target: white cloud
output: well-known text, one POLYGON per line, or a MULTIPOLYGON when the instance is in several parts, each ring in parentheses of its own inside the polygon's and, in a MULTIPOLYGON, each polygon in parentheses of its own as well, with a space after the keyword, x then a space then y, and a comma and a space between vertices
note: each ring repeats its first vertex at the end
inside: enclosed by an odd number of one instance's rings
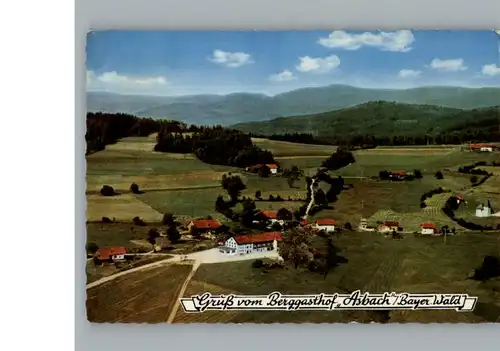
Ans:
POLYGON ((234 68, 240 67, 244 65, 250 64, 254 62, 250 54, 242 52, 227 52, 220 50, 214 50, 213 54, 208 60, 212 62, 224 66, 234 68))
POLYGON ((336 48, 348 50, 357 50, 364 46, 377 48, 383 51, 400 52, 406 52, 412 50, 411 45, 415 40, 411 30, 398 30, 400 31, 388 32, 380 32, 376 33, 366 32, 359 34, 350 34, 344 31, 333 31, 328 37, 320 38, 318 43, 328 48, 336 48))
POLYGON ((420 76, 421 75, 421 71, 417 70, 405 69, 403 69, 398 72, 398 77, 403 78, 415 78, 420 76))
POLYGON ((438 70, 451 72, 462 71, 467 70, 468 66, 465 66, 465 62, 462 58, 456 59, 440 60, 442 59, 436 58, 431 61, 430 66, 432 68, 438 70))
POLYGON ((292 72, 288 70, 284 70, 283 72, 271 75, 269 78, 271 81, 276 82, 283 82, 295 80, 297 77, 293 75, 293 73, 292 72))
POLYGON ((489 64, 483 66, 481 71, 482 75, 489 76, 495 76, 500 75, 500 68, 498 65, 494 64, 489 64))
POLYGON ((336 68, 340 65, 340 61, 339 57, 335 55, 333 55, 323 58, 317 57, 319 58, 313 58, 309 56, 299 57, 300 63, 296 67, 297 70, 301 72, 324 73, 330 72, 332 70, 336 68))
POLYGON ((143 76, 131 76, 119 74, 115 71, 105 72, 97 76, 94 71, 87 71, 87 85, 90 89, 94 88, 114 90, 140 90, 144 88, 148 89, 167 85, 167 79, 162 76, 155 76, 151 77, 143 76))

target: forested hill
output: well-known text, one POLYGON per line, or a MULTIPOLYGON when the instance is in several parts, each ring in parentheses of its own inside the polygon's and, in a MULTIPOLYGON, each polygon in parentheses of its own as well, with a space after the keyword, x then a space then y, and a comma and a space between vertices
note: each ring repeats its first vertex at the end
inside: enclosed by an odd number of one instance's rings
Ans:
POLYGON ((245 93, 237 93, 226 95, 199 95, 175 97, 134 95, 122 95, 99 92, 87 92, 87 106, 89 112, 126 113, 141 117, 164 118, 177 120, 190 124, 200 124, 207 125, 220 124, 225 126, 233 124, 268 120, 279 117, 310 114, 348 108, 367 102, 380 100, 411 104, 424 104, 463 109, 482 108, 495 105, 500 103, 500 88, 470 88, 435 86, 406 89, 370 89, 344 85, 329 85, 331 86, 303 88, 273 96, 245 93))
POLYGON ((427 105, 417 105, 380 101, 375 101, 362 104, 354 107, 323 113, 299 116, 279 118, 269 121, 235 124, 233 128, 249 133, 260 135, 267 135, 291 133, 309 133, 318 138, 325 138, 337 136, 345 136, 370 135, 376 137, 438 135, 445 133, 464 133, 479 134, 498 132, 500 123, 499 106, 493 106, 488 108, 465 110, 427 105))

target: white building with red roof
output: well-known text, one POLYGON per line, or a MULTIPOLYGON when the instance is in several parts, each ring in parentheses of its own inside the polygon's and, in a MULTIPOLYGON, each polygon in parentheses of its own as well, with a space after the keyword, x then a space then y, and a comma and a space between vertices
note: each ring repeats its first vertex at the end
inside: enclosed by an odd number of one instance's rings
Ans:
POLYGON ((220 228, 222 224, 219 220, 209 219, 201 219, 199 220, 192 220, 187 223, 187 227, 190 231, 195 230, 200 233, 204 233, 213 232, 220 228))
POLYGON ((260 214, 267 218, 269 225, 271 225, 275 223, 280 223, 278 224, 283 225, 284 224, 284 220, 280 220, 278 217, 278 212, 276 211, 260 211, 260 214))
POLYGON ((219 252, 230 255, 242 255, 257 252, 263 252, 277 250, 277 242, 282 240, 282 232, 265 232, 265 233, 241 235, 231 237, 224 242, 224 246, 219 247, 219 252))
POLYGON ((323 230, 327 232, 334 232, 336 223, 335 220, 331 219, 319 219, 315 221, 314 228, 318 229, 319 230, 323 230))
POLYGON ((421 228, 421 234, 424 235, 435 235, 439 233, 438 229, 436 227, 433 223, 427 222, 428 223, 424 223, 420 226, 421 228))
POLYGON ((123 247, 110 247, 108 248, 99 248, 96 253, 96 256, 99 260, 104 261, 118 261, 123 260, 125 259, 126 249, 123 247))

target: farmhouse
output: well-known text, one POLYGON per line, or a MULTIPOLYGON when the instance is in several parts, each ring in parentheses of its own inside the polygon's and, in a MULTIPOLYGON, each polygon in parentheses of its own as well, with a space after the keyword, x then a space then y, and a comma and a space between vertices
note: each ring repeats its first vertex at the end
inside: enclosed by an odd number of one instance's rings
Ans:
POLYGON ((398 230, 400 227, 400 223, 397 221, 385 221, 384 224, 386 226, 392 231, 393 230, 398 230))
POLYGON ((222 227, 222 223, 220 221, 211 219, 206 219, 204 220, 191 220, 187 225, 187 227, 190 232, 195 231, 200 234, 203 233, 211 233, 215 232, 220 228, 222 227))
POLYGON ((261 211, 260 214, 267 219, 270 225, 273 225, 274 223, 278 223, 281 225, 285 224, 284 223, 284 221, 279 219, 278 216, 278 212, 274 211, 261 211))
POLYGON ((491 152, 496 149, 494 145, 486 144, 472 144, 470 145, 470 149, 471 151, 482 152, 491 152))
POLYGON ((266 233, 242 235, 231 237, 225 241, 223 246, 219 247, 219 252, 230 255, 242 255, 257 252, 263 252, 277 250, 277 242, 282 240, 282 232, 266 232, 266 233))
POLYGON ((392 179, 399 180, 403 180, 409 175, 407 171, 401 170, 398 170, 394 171, 390 171, 389 174, 389 178, 392 179))
POLYGON ((421 228, 421 234, 424 235, 435 235, 439 233, 439 232, 436 227, 433 223, 427 222, 428 223, 424 223, 420 226, 421 228))
POLYGON ((315 221, 315 228, 319 230, 323 230, 327 232, 334 232, 335 230, 335 224, 336 224, 335 220, 331 219, 319 219, 315 221))
POLYGON ((123 260, 125 259, 126 249, 123 247, 112 247, 108 248, 99 248, 96 253, 96 257, 101 261, 118 261, 123 260))
POLYGON ((481 204, 476 208, 476 216, 479 217, 488 217, 492 215, 492 209, 490 203, 488 202, 489 203, 485 205, 481 204))
POLYGON ((259 164, 257 165, 253 165, 249 167, 246 168, 246 171, 248 171, 252 173, 256 173, 260 171, 262 168, 267 167, 269 170, 271 174, 277 174, 278 168, 279 167, 275 164, 259 164))

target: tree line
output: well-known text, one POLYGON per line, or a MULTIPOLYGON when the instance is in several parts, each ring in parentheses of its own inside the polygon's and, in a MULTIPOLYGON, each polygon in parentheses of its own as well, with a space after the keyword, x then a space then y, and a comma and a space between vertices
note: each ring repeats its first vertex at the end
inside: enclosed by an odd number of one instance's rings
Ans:
POLYGON ((85 137, 87 145, 86 154, 90 154, 104 149, 106 145, 116 143, 118 139, 133 136, 147 136, 155 132, 159 132, 162 126, 168 126, 172 129, 180 128, 182 122, 147 118, 139 118, 130 114, 116 113, 88 112, 86 118, 86 133, 85 137))

